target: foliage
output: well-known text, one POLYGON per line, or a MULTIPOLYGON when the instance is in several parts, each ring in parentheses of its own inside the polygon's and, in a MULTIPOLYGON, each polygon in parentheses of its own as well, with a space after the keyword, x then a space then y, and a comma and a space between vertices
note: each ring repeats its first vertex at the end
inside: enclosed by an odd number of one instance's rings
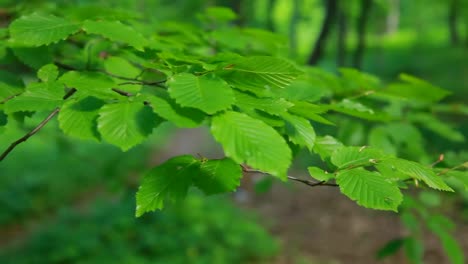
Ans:
POLYGON ((32 235, 29 241, 22 247, 0 255, 0 263, 92 263, 113 262, 136 263, 243 263, 250 262, 261 263, 274 257, 278 249, 278 243, 250 218, 222 199, 203 199, 198 195, 191 194, 184 203, 176 207, 169 207, 166 211, 144 216, 135 220, 133 216, 133 199, 127 195, 113 202, 103 201, 92 207, 88 213, 80 213, 63 210, 56 221, 40 229, 32 235))
MULTIPOLYGON (((12 127, 20 126, 25 113, 52 111, 51 118, 60 110, 58 119, 60 128, 67 136, 110 143, 126 151, 145 141, 155 128, 166 122, 172 123, 179 127, 190 128, 205 125, 210 127, 213 138, 222 145, 226 158, 215 160, 184 155, 170 159, 147 172, 137 193, 136 216, 164 207, 167 202, 178 202, 184 198, 190 187, 195 186, 207 194, 230 192, 238 186, 242 172, 256 171, 274 176, 284 181, 295 178, 288 176, 288 170, 299 150, 304 149, 316 155, 319 165, 308 168, 310 176, 318 181, 306 181, 310 186, 337 185, 342 193, 362 206, 373 209, 398 211, 404 198, 402 191, 413 186, 451 192, 453 185, 466 184, 466 162, 449 166, 440 159, 432 165, 435 160, 426 149, 424 131, 453 143, 465 142, 464 135, 457 130, 456 125, 442 119, 441 112, 466 116, 466 106, 455 107, 442 101, 450 92, 410 75, 402 74, 399 81, 384 83, 374 76, 351 69, 341 69, 338 76, 317 68, 297 65, 284 57, 285 43, 271 32, 233 26, 234 14, 227 9, 213 8, 198 16, 199 22, 196 26, 180 23, 152 23, 137 16, 116 14, 95 16, 99 7, 90 6, 88 12, 70 14, 67 10, 56 9, 46 14, 33 13, 21 16, 11 23, 0 45, 6 63, 11 66, 0 77, 0 133, 8 134, 12 127), (19 79, 15 74, 15 66, 28 67, 19 79)), ((453 245, 449 232, 431 221, 432 231, 441 237, 444 245, 453 245)), ((403 244, 411 248, 412 260, 417 263, 420 245, 410 239, 403 244)))

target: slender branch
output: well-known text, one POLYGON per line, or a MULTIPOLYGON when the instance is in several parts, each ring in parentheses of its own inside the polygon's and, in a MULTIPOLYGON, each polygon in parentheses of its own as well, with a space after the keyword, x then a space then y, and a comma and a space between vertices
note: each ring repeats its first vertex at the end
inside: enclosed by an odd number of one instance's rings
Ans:
POLYGON ((124 91, 116 88, 112 88, 112 92, 113 91, 123 96, 129 97, 133 96, 133 94, 129 92, 124 91))
POLYGON ((5 100, 0 101, 0 104, 4 104, 8 101, 14 98, 19 95, 21 94, 15 94, 10 96, 9 96, 4 99, 5 100))
MULTIPOLYGON (((54 117, 59 113, 60 109, 60 108, 57 107, 37 126, 32 130, 25 135, 14 142, 0 155, 0 162, 4 160, 18 145, 26 141, 32 136, 38 132, 54 117)), ((69 98, 71 96, 76 92, 76 89, 72 88, 67 92, 63 98, 65 100, 69 98)))
MULTIPOLYGON (((330 186, 335 187, 339 186, 338 184, 334 183, 330 183, 323 181, 316 182, 308 180, 301 179, 291 176, 287 176, 288 179, 294 181, 302 183, 311 187, 324 186, 330 186)), ((247 173, 253 173, 270 174, 262 171, 251 169, 243 165, 241 165, 243 171, 247 173)))

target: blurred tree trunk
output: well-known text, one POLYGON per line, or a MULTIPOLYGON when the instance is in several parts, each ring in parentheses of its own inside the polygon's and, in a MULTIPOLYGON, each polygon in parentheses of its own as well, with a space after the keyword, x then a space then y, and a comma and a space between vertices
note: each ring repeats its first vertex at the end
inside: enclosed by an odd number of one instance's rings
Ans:
POLYGON ((277 1, 278 0, 268 0, 267 5, 267 18, 266 25, 267 29, 271 31, 275 31, 274 18, 274 9, 276 5, 277 1))
POLYGON ((370 12, 373 4, 372 0, 361 0, 360 9, 360 14, 357 23, 357 27, 358 41, 356 49, 354 53, 353 60, 353 67, 360 69, 362 66, 362 62, 364 53, 366 46, 366 30, 369 19, 370 12))
POLYGON ((311 55, 310 56, 308 62, 309 65, 315 65, 320 60, 323 55, 323 51, 332 26, 336 18, 337 10, 337 0, 325 0, 325 17, 323 23, 322 28, 311 55))
POLYGON ((455 46, 459 44, 460 38, 458 30, 457 24, 459 13, 459 8, 460 8, 459 4, 459 0, 450 0, 449 5, 448 24, 450 35, 450 40, 452 45, 455 46))
POLYGON ((343 67, 345 66, 346 56, 346 50, 347 28, 347 16, 342 6, 340 6, 337 17, 338 34, 337 41, 337 67, 343 67))
POLYGON ((398 29, 400 18, 400 0, 388 0, 389 2, 389 9, 388 14, 386 20, 386 32, 387 34, 391 34, 395 33, 398 29))
POLYGON ((293 4, 292 12, 290 20, 289 29, 290 52, 293 58, 296 56, 297 52, 297 25, 299 21, 301 16, 300 9, 301 0, 292 0, 293 4))

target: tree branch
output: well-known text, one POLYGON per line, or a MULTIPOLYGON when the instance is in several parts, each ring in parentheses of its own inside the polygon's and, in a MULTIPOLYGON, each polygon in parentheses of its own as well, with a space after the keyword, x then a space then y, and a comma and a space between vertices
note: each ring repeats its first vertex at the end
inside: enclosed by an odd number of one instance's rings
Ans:
MULTIPOLYGON (((308 180, 301 179, 291 176, 287 176, 288 179, 294 181, 299 182, 311 187, 324 186, 328 186, 335 187, 339 186, 338 184, 334 183, 330 183, 323 181, 316 182, 308 180)), ((241 165, 243 172, 249 173, 253 173, 270 174, 262 171, 251 169, 245 166, 246 165, 241 165)))
MULTIPOLYGON (((18 145, 26 141, 32 136, 38 132, 54 117, 59 113, 60 109, 58 106, 54 111, 49 114, 41 123, 28 133, 22 137, 11 144, 0 156, 0 162, 4 160, 18 145)), ((76 91, 77 90, 73 88, 67 92, 63 98, 65 100, 72 96, 76 91)))

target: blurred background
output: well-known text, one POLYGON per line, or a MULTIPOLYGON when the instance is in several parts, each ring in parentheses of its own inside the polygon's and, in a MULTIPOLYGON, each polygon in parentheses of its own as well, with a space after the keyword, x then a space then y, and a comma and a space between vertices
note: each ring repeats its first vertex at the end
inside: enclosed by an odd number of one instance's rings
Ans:
MULTIPOLYGON (((401 252, 382 260, 376 260, 377 251, 390 241, 409 234, 397 214, 363 209, 341 194, 337 188, 326 187, 312 188, 295 183, 285 184, 257 175, 245 178, 240 189, 230 196, 205 197, 193 190, 183 205, 171 206, 166 210, 134 219, 134 196, 141 173, 177 154, 201 154, 207 157, 222 156, 222 151, 204 128, 181 130, 168 125, 159 127, 148 142, 125 153, 113 146, 69 139, 58 131, 57 123, 51 122, 45 129, 15 150, 0 166, 0 263, 326 263, 407 263, 406 257, 401 252)), ((468 0, 186 0, 132 0, 16 1, 0 0, 0 26, 4 27, 21 14, 64 6, 68 8, 90 4, 100 4, 110 9, 133 10, 155 23, 173 20, 195 23, 199 13, 211 6, 227 6, 238 14, 237 25, 241 27, 258 28, 274 32, 276 37, 289 43, 281 53, 300 64, 314 65, 331 72, 337 72, 340 67, 353 67, 378 76, 387 82, 394 81, 401 72, 419 77, 454 93, 445 100, 450 103, 468 103, 468 0)), ((414 198, 430 204, 431 208, 451 216, 457 227, 457 237, 464 251, 468 253, 468 195, 442 197, 426 194, 414 198)), ((436 238, 428 233, 423 235, 425 248, 425 263, 449 263, 436 238)), ((44 116, 23 117, 26 123, 16 131, 0 137, 0 148, 4 148, 40 121, 44 116)), ((468 145, 464 142, 433 141, 431 146, 449 147, 457 151, 445 153, 461 160, 468 160, 468 145)), ((302 153, 292 174, 301 177, 311 157, 302 153)), ((468 128, 465 116, 455 118, 466 137, 468 128)), ((337 137, 344 141, 351 135, 338 133, 337 137)), ((430 133, 422 131, 423 137, 431 137, 430 133)), ((343 124, 350 129, 354 124, 343 124)))

